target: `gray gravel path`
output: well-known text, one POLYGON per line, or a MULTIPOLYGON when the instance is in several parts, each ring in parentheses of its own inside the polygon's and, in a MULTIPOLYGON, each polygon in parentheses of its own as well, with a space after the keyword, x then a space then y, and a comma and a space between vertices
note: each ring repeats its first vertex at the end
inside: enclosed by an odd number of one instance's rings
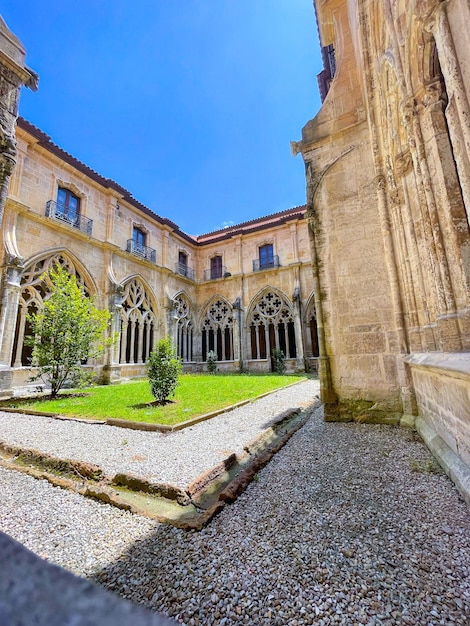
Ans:
POLYGON ((308 407, 319 393, 319 381, 307 380, 281 390, 234 410, 174 433, 144 432, 100 424, 92 424, 68 420, 64 421, 45 417, 0 412, 0 440, 12 445, 39 450, 59 458, 85 461, 99 465, 107 475, 113 475, 119 472, 132 473, 162 483, 169 483, 183 488, 205 471, 213 467, 232 453, 242 453, 244 445, 269 426, 275 416, 292 407, 308 407))
POLYGON ((43 556, 86 576, 93 576, 113 591, 156 610, 164 610, 188 626, 245 624, 290 626, 343 624, 436 626, 453 624, 461 626, 470 624, 470 513, 450 481, 438 470, 424 446, 412 431, 384 426, 324 423, 320 408, 306 425, 299 430, 234 504, 227 507, 201 533, 189 533, 96 503, 15 472, 0 469, 0 528, 43 556))

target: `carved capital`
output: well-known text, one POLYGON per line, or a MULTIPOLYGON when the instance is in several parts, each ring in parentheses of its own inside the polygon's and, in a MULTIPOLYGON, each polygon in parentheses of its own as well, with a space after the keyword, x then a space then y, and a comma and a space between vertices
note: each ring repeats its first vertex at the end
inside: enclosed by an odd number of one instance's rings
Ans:
POLYGON ((380 174, 374 178, 374 182, 378 190, 383 191, 385 190, 386 186, 386 180, 384 175, 380 174))
POLYGON ((411 153, 409 149, 399 154, 395 157, 395 174, 400 178, 406 175, 411 171, 412 167, 412 158, 411 153))
POLYGON ((293 157, 297 156, 297 154, 301 153, 301 149, 302 143, 301 141, 291 141, 290 144, 291 149, 291 153, 293 157))
POLYGON ((16 288, 20 288, 21 279, 24 268, 24 259, 21 257, 8 253, 7 253, 6 257, 5 272, 5 279, 6 283, 9 287, 16 288))
POLYGON ((405 127, 409 130, 412 126, 414 117, 416 114, 416 103, 414 98, 410 97, 402 102, 400 106, 403 123, 405 127))
POLYGON ((425 108, 435 111, 441 110, 442 111, 447 103, 445 93, 442 88, 440 81, 436 81, 425 86, 425 90, 422 101, 425 108))
POLYGON ((440 11, 441 12, 446 4, 446 0, 422 0, 418 9, 419 17, 423 24, 423 30, 428 33, 434 34, 438 24, 440 11))

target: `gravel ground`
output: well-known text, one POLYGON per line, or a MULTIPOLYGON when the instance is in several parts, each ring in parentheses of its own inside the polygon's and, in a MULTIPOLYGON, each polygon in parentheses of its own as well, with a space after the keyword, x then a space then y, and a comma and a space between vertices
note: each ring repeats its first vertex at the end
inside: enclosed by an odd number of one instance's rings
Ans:
POLYGON ((278 414, 291 407, 308 407, 319 393, 319 380, 306 380, 239 408, 188 428, 172 433, 144 432, 100 424, 91 424, 69 420, 65 421, 44 417, 0 412, 0 440, 12 445, 39 450, 59 458, 85 461, 99 465, 108 476, 120 472, 132 473, 162 483, 169 483, 183 488, 205 471, 213 467, 232 453, 242 453, 244 445, 266 428, 278 414))
POLYGON ((36 552, 80 574, 97 579, 108 588, 128 598, 171 615, 188 626, 245 624, 290 626, 344 624, 436 626, 470 624, 470 513, 450 481, 442 474, 417 436, 408 430, 384 426, 324 423, 319 408, 234 504, 225 508, 204 531, 187 533, 89 500, 15 472, 0 469, 1 494, 0 528, 36 552))

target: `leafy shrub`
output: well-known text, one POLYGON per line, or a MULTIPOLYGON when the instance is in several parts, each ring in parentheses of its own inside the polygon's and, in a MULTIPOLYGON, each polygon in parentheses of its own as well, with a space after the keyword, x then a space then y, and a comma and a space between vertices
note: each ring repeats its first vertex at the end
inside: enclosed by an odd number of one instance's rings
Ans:
POLYGON ((217 366, 218 356, 216 352, 212 350, 207 353, 206 358, 207 366, 207 370, 210 374, 214 374, 217 370, 217 366))
POLYGON ((110 313, 96 308, 91 298, 86 296, 83 290, 76 282, 76 277, 70 275, 59 264, 41 276, 41 280, 49 286, 50 294, 39 311, 28 316, 31 327, 31 336, 26 337, 25 343, 32 347, 32 355, 31 364, 38 372, 28 380, 35 381, 40 379, 51 387, 51 398, 56 397, 60 389, 66 385, 87 386, 94 374, 83 371, 82 365, 88 358, 97 356, 103 352, 104 348, 115 341, 116 337, 104 338, 110 318, 110 313))
POLYGON ((286 370, 285 356, 282 350, 276 348, 272 350, 272 361, 273 371, 280 375, 285 374, 286 370))
POLYGON ((164 404, 170 397, 174 395, 178 382, 178 378, 182 368, 181 361, 177 355, 175 346, 173 344, 170 337, 166 337, 159 340, 155 348, 150 354, 147 364, 149 381, 152 394, 159 404, 164 404))

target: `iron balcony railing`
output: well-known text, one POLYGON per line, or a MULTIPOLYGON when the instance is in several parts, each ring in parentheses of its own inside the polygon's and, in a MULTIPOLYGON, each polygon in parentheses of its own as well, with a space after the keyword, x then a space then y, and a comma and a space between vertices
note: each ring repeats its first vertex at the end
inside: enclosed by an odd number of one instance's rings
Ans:
POLYGON ((279 255, 273 255, 272 257, 268 257, 264 259, 257 259, 253 260, 253 271, 256 271, 273 268, 276 268, 280 266, 279 261, 279 255))
POLYGON ((53 218, 68 224, 91 236, 92 230, 93 220, 79 214, 71 215, 67 214, 65 206, 50 199, 46 204, 46 217, 53 218))
POLYGON ((204 270, 204 279, 205 281, 214 280, 219 278, 224 277, 228 274, 227 270, 225 266, 215 269, 210 269, 204 270))
POLYGON ((153 263, 156 263, 156 253, 155 249, 149 247, 136 241, 132 239, 127 240, 127 245, 126 250, 131 253, 135 255, 145 259, 153 263))
POLYGON ((185 264, 180 262, 177 262, 175 268, 175 272, 192 280, 194 280, 195 276, 195 273, 193 269, 189 267, 185 264))

